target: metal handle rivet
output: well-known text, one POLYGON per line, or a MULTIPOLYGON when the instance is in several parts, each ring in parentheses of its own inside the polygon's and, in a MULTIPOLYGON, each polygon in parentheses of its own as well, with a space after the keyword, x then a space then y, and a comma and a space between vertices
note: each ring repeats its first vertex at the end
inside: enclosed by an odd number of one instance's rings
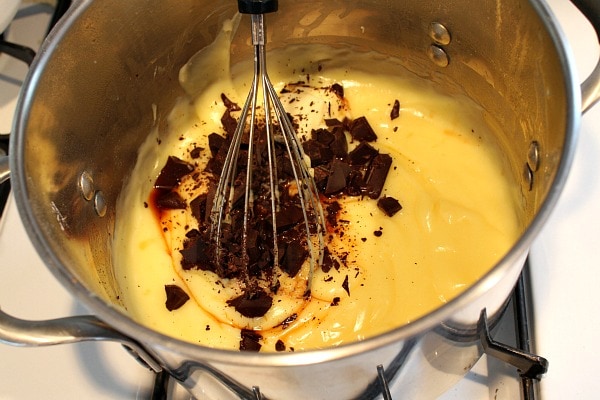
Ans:
POLYGON ((431 45, 427 51, 429 58, 437 65, 441 67, 446 67, 449 63, 449 58, 445 50, 440 47, 436 45, 431 45))
POLYGON ((94 208, 98 216, 102 217, 106 214, 107 208, 107 204, 103 194, 101 191, 97 191, 94 196, 94 208))
POLYGON ((84 199, 88 201, 92 200, 95 192, 93 179, 91 175, 86 171, 81 173, 78 184, 80 191, 84 199))
POLYGON ((450 33, 446 27, 442 24, 438 22, 432 22, 429 26, 429 37, 433 40, 435 44, 442 45, 442 46, 447 45, 451 42, 451 37, 450 33))

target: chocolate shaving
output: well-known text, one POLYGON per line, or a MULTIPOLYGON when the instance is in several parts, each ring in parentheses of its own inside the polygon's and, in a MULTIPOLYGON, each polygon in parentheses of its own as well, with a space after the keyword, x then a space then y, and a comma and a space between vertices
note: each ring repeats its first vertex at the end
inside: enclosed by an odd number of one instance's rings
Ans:
POLYGON ((348 275, 346 275, 344 280, 342 284, 342 288, 345 290, 348 295, 349 296, 350 296, 349 283, 348 275))
POLYGON ((183 289, 176 285, 165 285, 166 299, 166 303, 165 303, 167 310, 172 311, 178 309, 184 305, 188 301, 190 297, 183 289))
POLYGON ((400 109, 400 104, 399 100, 395 100, 394 103, 394 104, 390 113, 390 117, 392 121, 393 120, 399 117, 400 109))

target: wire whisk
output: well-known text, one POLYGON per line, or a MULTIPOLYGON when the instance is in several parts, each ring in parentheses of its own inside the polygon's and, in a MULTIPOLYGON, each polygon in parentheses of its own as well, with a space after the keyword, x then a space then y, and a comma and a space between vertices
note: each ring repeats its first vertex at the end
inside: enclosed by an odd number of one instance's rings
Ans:
POLYGON ((250 90, 241 112, 225 158, 213 200, 210 230, 216 254, 215 259, 220 263, 227 263, 228 268, 238 270, 247 291, 259 290, 275 294, 280 288, 282 276, 296 280, 292 291, 297 296, 309 297, 314 270, 323 263, 325 222, 317 188, 290 116, 286 112, 267 74, 265 13, 277 11, 278 5, 276 0, 256 1, 238 0, 239 12, 251 15, 251 38, 254 49, 254 74, 250 90))

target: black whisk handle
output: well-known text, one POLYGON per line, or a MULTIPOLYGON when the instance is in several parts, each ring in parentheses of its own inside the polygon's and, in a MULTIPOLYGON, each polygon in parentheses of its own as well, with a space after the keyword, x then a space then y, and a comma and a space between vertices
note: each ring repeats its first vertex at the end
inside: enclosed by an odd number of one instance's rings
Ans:
POLYGON ((264 14, 274 12, 278 10, 278 0, 238 0, 238 9, 240 13, 245 14, 264 14))

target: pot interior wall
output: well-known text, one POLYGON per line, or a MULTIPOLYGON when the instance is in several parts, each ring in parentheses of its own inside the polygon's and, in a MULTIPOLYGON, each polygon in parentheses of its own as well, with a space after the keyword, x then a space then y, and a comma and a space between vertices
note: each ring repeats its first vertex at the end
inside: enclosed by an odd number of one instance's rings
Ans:
MULTIPOLYGON (((165 130, 167 116, 176 98, 183 94, 178 84, 178 70, 196 52, 213 41, 224 20, 234 15, 236 3, 198 0, 143 1, 102 0, 94 2, 85 0, 75 12, 78 18, 70 18, 49 40, 30 81, 20 110, 24 123, 17 137, 21 164, 16 172, 22 179, 32 216, 37 222, 44 246, 56 257, 55 267, 61 264, 90 290, 114 304, 118 304, 118 292, 113 276, 110 251, 117 198, 135 162, 137 150, 155 124, 165 130), (107 204, 106 215, 99 217, 92 200, 85 200, 78 184, 83 171, 93 178, 93 191, 101 191, 107 204)), ((480 104, 490 124, 501 128, 497 143, 504 149, 508 169, 520 185, 518 191, 523 207, 523 227, 527 226, 548 194, 562 152, 567 124, 568 97, 562 69, 554 44, 532 5, 525 1, 511 0, 498 3, 458 1, 412 1, 280 0, 279 13, 268 16, 270 47, 302 42, 352 46, 358 50, 373 50, 400 60, 402 67, 414 72, 416 76, 436 82, 447 92, 466 94, 480 104), (432 62, 426 53, 434 42, 429 33, 431 22, 443 23, 450 31, 451 43, 441 46, 449 56, 449 66, 441 67, 432 62), (532 140, 539 144, 541 162, 526 166, 532 140), (533 184, 523 181, 522 174, 528 168, 535 173, 533 184)), ((245 24, 234 41, 232 61, 241 60, 251 54, 245 24)))

